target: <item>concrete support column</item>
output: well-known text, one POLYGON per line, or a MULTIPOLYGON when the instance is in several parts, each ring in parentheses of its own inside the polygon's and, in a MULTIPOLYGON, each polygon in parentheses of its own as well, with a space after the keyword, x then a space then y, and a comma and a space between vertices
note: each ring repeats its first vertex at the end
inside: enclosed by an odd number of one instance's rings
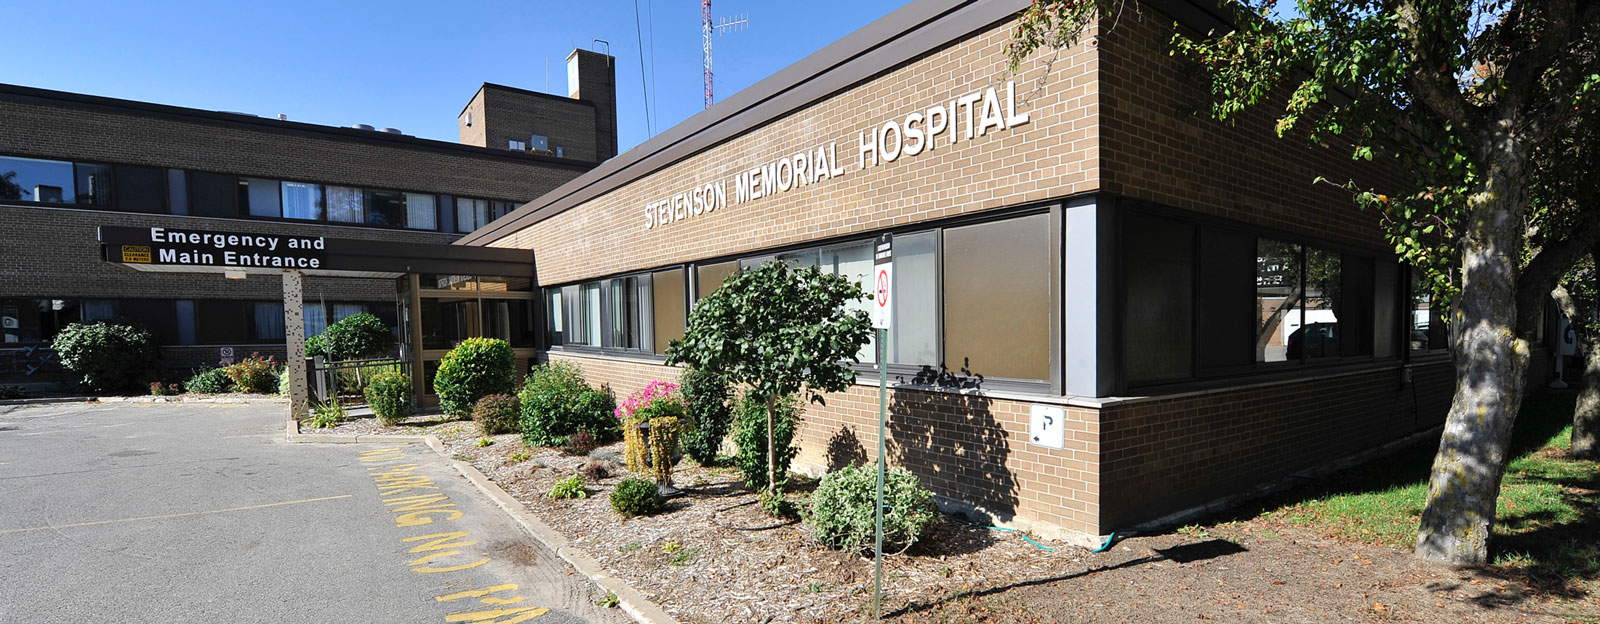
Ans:
POLYGON ((297 270, 286 270, 283 274, 283 287, 287 357, 287 374, 290 379, 290 417, 301 421, 309 415, 310 406, 307 368, 305 358, 305 328, 302 291, 304 278, 303 273, 297 270))
POLYGON ((420 275, 415 273, 410 273, 405 278, 407 282, 406 315, 404 321, 410 343, 408 356, 410 360, 414 402, 419 406, 423 405, 422 397, 428 392, 423 359, 423 335, 421 325, 420 275))

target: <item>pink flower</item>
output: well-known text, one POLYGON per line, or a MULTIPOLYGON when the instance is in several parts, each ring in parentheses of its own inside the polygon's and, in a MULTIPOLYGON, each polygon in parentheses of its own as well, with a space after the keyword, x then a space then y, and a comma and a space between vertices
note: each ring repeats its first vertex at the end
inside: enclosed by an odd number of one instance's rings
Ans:
POLYGON ((619 403, 614 412, 614 416, 624 420, 632 418, 634 414, 648 406, 655 400, 665 398, 673 398, 679 389, 679 384, 671 382, 659 381, 652 381, 644 388, 631 394, 628 398, 619 403))

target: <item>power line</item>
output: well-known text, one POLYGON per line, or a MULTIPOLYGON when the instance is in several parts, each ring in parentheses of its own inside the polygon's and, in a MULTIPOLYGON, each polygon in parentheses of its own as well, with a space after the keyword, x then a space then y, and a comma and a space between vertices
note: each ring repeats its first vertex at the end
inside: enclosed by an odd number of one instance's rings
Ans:
POLYGON ((641 79, 642 99, 644 103, 647 127, 647 136, 653 136, 653 124, 650 111, 650 92, 647 81, 644 54, 644 45, 642 35, 642 23, 640 17, 639 4, 638 0, 634 0, 636 19, 636 38, 641 70, 641 79))

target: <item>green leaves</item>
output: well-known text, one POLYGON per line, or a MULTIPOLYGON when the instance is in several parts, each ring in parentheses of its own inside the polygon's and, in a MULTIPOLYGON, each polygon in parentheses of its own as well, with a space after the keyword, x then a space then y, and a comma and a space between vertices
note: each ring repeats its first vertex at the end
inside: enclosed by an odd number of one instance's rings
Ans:
POLYGON ((870 337, 870 322, 865 311, 847 309, 847 304, 865 298, 861 289, 841 276, 821 273, 815 266, 796 270, 782 262, 773 262, 752 270, 743 270, 729 277, 719 289, 695 304, 685 335, 668 346, 668 364, 683 364, 726 376, 730 382, 758 388, 767 396, 784 396, 805 391, 813 401, 820 400, 821 393, 845 390, 855 377, 851 364, 870 337))

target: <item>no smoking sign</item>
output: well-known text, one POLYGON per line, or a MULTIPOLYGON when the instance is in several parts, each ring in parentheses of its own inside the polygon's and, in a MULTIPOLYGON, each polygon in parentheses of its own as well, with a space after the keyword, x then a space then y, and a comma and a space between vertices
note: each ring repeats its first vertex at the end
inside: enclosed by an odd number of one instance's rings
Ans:
POLYGON ((874 329, 889 329, 892 322, 893 265, 892 260, 892 235, 884 234, 878 238, 875 246, 872 317, 872 325, 874 329))

